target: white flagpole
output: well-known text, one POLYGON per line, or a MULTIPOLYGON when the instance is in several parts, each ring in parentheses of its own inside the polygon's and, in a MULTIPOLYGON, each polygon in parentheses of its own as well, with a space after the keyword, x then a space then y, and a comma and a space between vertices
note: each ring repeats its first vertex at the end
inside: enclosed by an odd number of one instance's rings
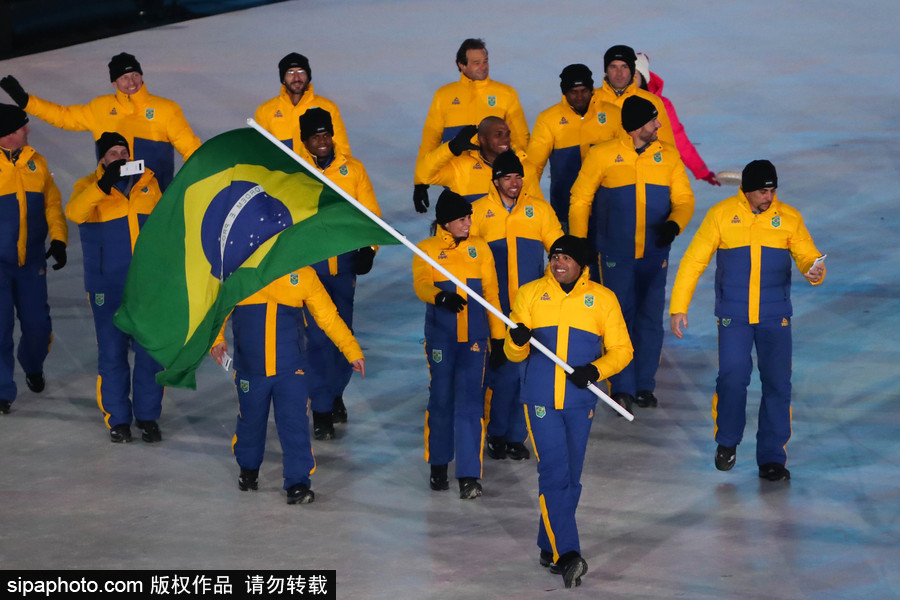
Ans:
MULTIPOLYGON (((435 261, 386 222, 343 190, 312 165, 285 145, 250 117, 246 123, 265 137, 297 162, 303 166, 325 184, 365 214, 405 246, 440 272, 461 289, 465 291, 468 297, 476 301, 510 327, 515 328, 516 324, 455 276, 435 261)), ((612 399, 592 382, 587 388, 629 421, 633 421, 634 416, 612 399)), ((550 359, 567 373, 572 373, 574 369, 532 336, 530 342, 534 347, 550 359)))

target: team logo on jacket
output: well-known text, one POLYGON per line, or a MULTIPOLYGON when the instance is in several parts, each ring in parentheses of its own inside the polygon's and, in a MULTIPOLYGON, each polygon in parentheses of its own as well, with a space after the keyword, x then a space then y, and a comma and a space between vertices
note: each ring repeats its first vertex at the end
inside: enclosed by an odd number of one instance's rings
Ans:
POLYGON ((559 122, 559 125, 567 125, 568 123, 567 119, 564 117, 562 117, 559 122))
POLYGON ((473 246, 468 246, 467 248, 468 254, 472 259, 477 258, 477 249, 473 246))
POLYGON ((493 218, 495 215, 492 210, 488 209, 488 210, 485 215, 485 218, 493 218))
POLYGON ((497 100, 495 95, 488 95, 487 98, 487 102, 490 107, 492 107, 496 106, 497 100))
POLYGON ((782 327, 786 327, 790 326, 790 322, 788 318, 783 318, 782 321, 781 325, 782 327))
POLYGON ((606 263, 605 263, 608 268, 613 268, 615 267, 617 263, 614 261, 606 261, 606 263))
POLYGON ((105 294, 103 293, 96 293, 94 297, 95 304, 98 306, 103 306, 105 302, 105 294))
POLYGON ((662 161, 662 157, 661 152, 656 152, 653 156, 653 160, 657 163, 661 163, 662 161))
POLYGON ((299 281, 299 275, 296 273, 291 273, 289 278, 291 285, 295 286, 298 285, 299 281))
POLYGON ((771 221, 772 227, 776 228, 780 227, 781 223, 781 219, 779 215, 775 215, 777 216, 772 217, 771 221))
POLYGON ((339 172, 342 176, 346 176, 348 173, 349 172, 347 166, 345 165, 341 165, 340 169, 339 167, 339 172))
POLYGON ((723 327, 728 327, 731 323, 732 320, 729 318, 724 318, 719 320, 719 324, 723 327))
POLYGON ((541 296, 540 300, 543 301, 550 301, 551 299, 550 294, 546 292, 541 296))
POLYGON ((533 206, 526 206, 524 210, 524 213, 527 218, 533 218, 534 214, 534 210, 533 206))
POLYGON ((273 116, 275 118, 282 118, 283 116, 283 115, 279 108, 273 116))
POLYGON ((447 257, 444 251, 442 250, 438 256, 439 261, 440 260, 443 260, 447 258, 447 257))
POLYGON ((36 170, 36 165, 33 159, 29 159, 26 164, 27 167, 30 171, 35 172, 36 170))
POLYGON ((731 222, 731 223, 735 224, 739 224, 742 222, 737 214, 735 214, 731 222))
POLYGON ((151 120, 154 118, 155 114, 155 110, 152 108, 147 108, 145 111, 145 115, 146 119, 151 120))
POLYGON ((614 162, 619 163, 624 162, 624 159, 619 153, 616 157, 614 162))
POLYGON ((455 97, 451 103, 453 105, 459 105, 460 103, 460 99, 459 101, 458 97, 455 97))
POLYGON ((249 390, 249 381, 247 380, 241 379, 240 382, 240 388, 242 392, 247 393, 249 390))
POLYGON ((483 168, 482 164, 479 162, 477 162, 473 167, 474 170, 482 170, 483 168))
POLYGON ((435 363, 440 363, 442 360, 442 350, 438 349, 433 349, 432 352, 432 361, 435 363))
POLYGON ((544 406, 537 406, 537 405, 533 408, 535 408, 535 416, 539 418, 544 418, 546 415, 546 410, 544 406))
POLYGON ((117 111, 115 107, 113 107, 110 112, 109 114, 112 116, 116 116, 117 115, 117 111))
POLYGON ((606 124, 607 122, 607 116, 605 112, 602 112, 597 114, 598 122, 601 124, 606 124))
POLYGON ((141 191, 142 193, 147 194, 149 191, 149 187, 145 186, 141 189, 141 191))
POLYGON ((593 295, 587 294, 584 297, 584 302, 585 306, 589 308, 593 307, 595 299, 593 295))
POLYGON ((480 348, 477 342, 476 342, 470 347, 470 351, 476 352, 480 352, 480 348))

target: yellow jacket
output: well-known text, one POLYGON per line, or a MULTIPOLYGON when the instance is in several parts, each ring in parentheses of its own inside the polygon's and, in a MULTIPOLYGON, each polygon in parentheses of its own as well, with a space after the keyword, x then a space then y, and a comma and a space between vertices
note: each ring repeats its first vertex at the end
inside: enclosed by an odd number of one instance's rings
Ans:
MULTIPOLYGON (((345 323, 340 317, 334 304, 312 268, 304 267, 272 282, 264 288, 239 303, 231 313, 234 341, 234 363, 236 371, 267 376, 300 370, 305 366, 300 339, 303 321, 301 307, 308 306, 316 322, 332 340, 349 362, 364 358, 360 346, 345 323)), ((225 342, 224 325, 213 346, 225 342)))
POLYGON ((494 259, 500 288, 500 304, 504 314, 509 314, 512 302, 520 286, 541 277, 543 273, 546 253, 554 241, 563 235, 562 228, 551 206, 541 198, 535 198, 522 191, 515 205, 509 210, 505 207, 495 186, 491 185, 489 194, 474 203, 470 235, 481 237, 488 243, 494 259))
MULTIPOLYGON (((445 276, 419 256, 415 254, 412 265, 414 289, 418 298, 426 303, 425 335, 430 339, 447 339, 464 342, 490 338, 500 339, 504 334, 504 324, 497 316, 489 312, 476 301, 467 298, 467 294, 445 276), (442 291, 454 292, 469 300, 466 307, 459 313, 435 306, 435 297, 442 291)), ((438 225, 437 234, 417 244, 420 249, 499 310, 498 283, 493 257, 487 243, 482 239, 471 235, 457 245, 450 233, 438 225)))
POLYGON ((31 95, 25 111, 57 127, 77 131, 90 130, 96 142, 105 131, 117 132, 127 139, 134 160, 143 159, 146 166, 155 173, 161 189, 165 189, 174 176, 174 150, 178 151, 186 161, 200 145, 200 141, 194 133, 185 118, 180 107, 173 101, 149 94, 144 84, 135 94, 129 96, 117 90, 115 94, 100 96, 83 105, 61 106, 31 95))
POLYGON ((569 219, 570 234, 587 238, 590 231, 594 248, 600 253, 641 258, 648 254, 665 251, 656 247, 658 228, 667 221, 675 221, 683 232, 694 211, 694 199, 684 166, 675 147, 656 140, 641 155, 636 152, 631 136, 620 129, 618 138, 593 146, 589 151, 571 192, 569 219))
POLYGON ((50 239, 68 243, 67 226, 62 210, 60 193, 55 184, 44 157, 29 146, 24 146, 14 164, 9 159, 4 151, 0 151, 0 261, 21 266, 27 263, 45 259, 45 241, 49 233, 50 239))
MULTIPOLYGON (((417 159, 417 164, 427 153, 453 138, 465 125, 478 125, 483 118, 490 116, 502 117, 510 128, 512 143, 514 147, 523 149, 527 147, 529 136, 528 125, 516 91, 511 86, 488 79, 481 81, 474 81, 460 73, 460 80, 443 86, 436 91, 424 123, 421 143, 417 159)), ((420 180, 417 174, 415 184, 428 183, 420 180)))
POLYGON ((283 85, 278 96, 267 101, 260 105, 256 111, 254 120, 289 147, 299 153, 304 147, 300 138, 299 117, 305 113, 308 109, 316 107, 329 111, 334 131, 334 141, 339 151, 348 156, 352 154, 346 130, 340 111, 335 103, 324 97, 315 94, 314 87, 311 83, 297 104, 293 105, 283 85))
MULTIPOLYGON (((515 299, 510 319, 531 329, 535 338, 573 367, 591 363, 599 370, 601 380, 615 375, 628 365, 633 356, 633 348, 619 304, 613 292, 590 279, 587 268, 581 275, 572 291, 566 294, 549 270, 543 277, 521 287, 515 299)), ((531 353, 531 343, 516 347, 507 332, 503 350, 511 361, 520 362, 528 358, 522 389, 522 402, 529 405, 548 406, 558 409, 593 405, 597 398, 591 391, 579 388, 567 380, 565 372, 540 352, 531 353)))
MULTIPOLYGON (((592 103, 610 103, 621 109, 626 98, 633 94, 651 101, 658 112, 658 119, 662 125, 658 132, 659 140, 675 146, 675 139, 673 129, 665 107, 661 99, 655 95, 636 86, 633 80, 621 94, 617 94, 604 78, 602 86, 594 89, 592 103)), ((621 115, 617 124, 621 127, 621 115)))
POLYGON ((789 318, 792 314, 790 295, 792 258, 802 273, 808 272, 816 258, 820 256, 799 212, 794 208, 775 199, 764 213, 754 213, 743 192, 739 191, 738 195, 719 202, 709 210, 682 258, 671 294, 670 314, 686 313, 699 278, 716 253, 715 297, 715 315, 721 318, 733 318, 753 324, 768 320, 789 318))
MULTIPOLYGON (((417 164, 416 176, 419 183, 445 186, 472 202, 487 195, 492 186, 492 166, 484 160, 479 150, 467 150, 456 156, 450 151, 448 143, 443 143, 423 157, 417 164)), ((533 197, 543 199, 536 171, 524 152, 516 150, 524 171, 524 189, 533 197)))

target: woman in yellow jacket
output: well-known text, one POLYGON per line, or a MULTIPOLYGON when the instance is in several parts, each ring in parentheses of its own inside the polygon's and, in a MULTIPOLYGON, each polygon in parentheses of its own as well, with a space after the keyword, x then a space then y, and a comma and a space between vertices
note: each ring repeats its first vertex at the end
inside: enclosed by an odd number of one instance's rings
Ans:
MULTIPOLYGON (((481 495, 482 457, 484 433, 484 406, 483 385, 489 339, 504 337, 503 322, 476 302, 467 302, 464 293, 450 280, 417 254, 412 261, 415 293, 426 305, 425 346, 431 377, 425 423, 425 460, 431 464, 430 488, 437 491, 448 489, 448 463, 456 456, 456 474, 462 499, 472 499, 481 495)), ((419 243, 418 247, 499 310, 498 285, 494 261, 489 247, 483 239, 469 236, 472 207, 462 196, 445 189, 437 202, 433 236, 419 243)))

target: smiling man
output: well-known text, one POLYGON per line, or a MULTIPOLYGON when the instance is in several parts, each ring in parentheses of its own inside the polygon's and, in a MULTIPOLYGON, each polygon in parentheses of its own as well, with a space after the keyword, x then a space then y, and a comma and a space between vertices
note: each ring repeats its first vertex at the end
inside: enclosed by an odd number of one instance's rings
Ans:
POLYGON ((108 65, 110 80, 115 91, 113 95, 99 96, 87 104, 62 106, 27 93, 13 76, 7 76, 0 80, 0 85, 18 105, 29 113, 59 128, 75 131, 91 131, 96 142, 106 132, 117 132, 127 140, 134 160, 144 160, 146 166, 154 172, 161 189, 165 190, 174 175, 174 150, 178 151, 185 161, 201 144, 191 128, 176 102, 149 94, 144 83, 141 65, 132 54, 121 53, 112 57, 108 65))
POLYGON ((330 115, 334 130, 333 139, 341 153, 347 156, 351 156, 351 149, 342 116, 336 104, 329 99, 317 94, 312 83, 311 67, 306 56, 293 52, 281 58, 278 65, 279 77, 282 87, 279 95, 265 102, 257 108, 254 118, 258 123, 289 147, 299 152, 302 145, 299 118, 311 108, 317 107, 327 111, 330 115))
POLYGON ((581 493, 580 479, 597 398, 587 387, 620 371, 631 361, 633 349, 617 299, 611 291, 590 280, 586 269, 591 253, 584 239, 566 235, 554 241, 549 250, 550 267, 544 277, 520 287, 509 318, 518 324, 507 332, 504 349, 511 362, 527 361, 522 384, 525 415, 537 461, 539 497, 541 513, 537 543, 540 549, 540 564, 563 576, 565 588, 577 586, 589 567, 581 555, 575 514, 581 493), (573 367, 573 373, 567 374, 541 352, 530 352, 529 340, 533 336, 573 367))
MULTIPOLYGON (((352 375, 352 368, 339 348, 319 325, 308 307, 304 307, 310 366, 308 377, 315 438, 321 441, 335 438, 334 423, 346 423, 349 417, 342 397, 352 375)), ((335 130, 331 115, 324 109, 316 107, 308 110, 299 118, 299 129, 304 151, 302 155, 330 180, 377 215, 381 213, 372 185, 363 164, 343 151, 334 141, 335 130)), ((371 271, 377 248, 367 246, 360 249, 347 252, 312 265, 325 289, 336 306, 341 319, 352 329, 353 325, 353 308, 357 277, 371 271)))

